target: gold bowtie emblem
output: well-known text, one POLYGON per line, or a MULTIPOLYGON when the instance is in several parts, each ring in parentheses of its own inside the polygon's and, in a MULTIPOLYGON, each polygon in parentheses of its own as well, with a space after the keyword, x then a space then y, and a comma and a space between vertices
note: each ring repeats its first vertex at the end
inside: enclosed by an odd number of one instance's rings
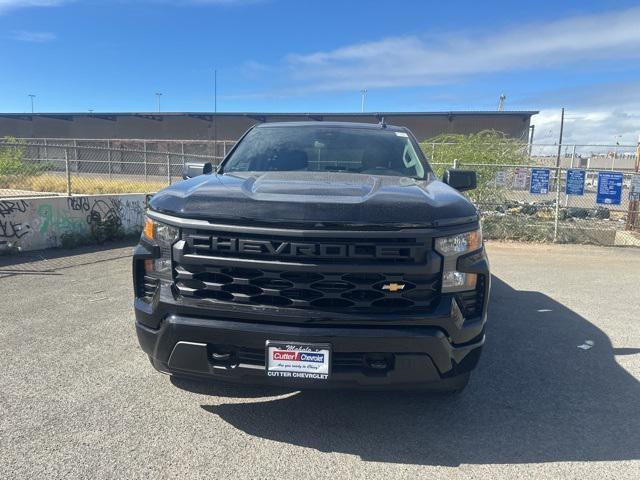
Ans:
POLYGON ((383 290, 387 290, 391 292, 395 292, 403 290, 405 288, 405 284, 395 283, 390 283, 388 284, 384 284, 382 287, 383 290))

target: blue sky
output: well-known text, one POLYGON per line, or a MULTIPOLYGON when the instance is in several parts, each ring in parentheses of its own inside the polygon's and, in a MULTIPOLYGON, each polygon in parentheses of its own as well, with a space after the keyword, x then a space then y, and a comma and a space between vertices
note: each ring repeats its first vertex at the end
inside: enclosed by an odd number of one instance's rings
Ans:
POLYGON ((248 0, 90 0, 0 0, 0 112, 29 112, 29 93, 35 94, 36 112, 155 111, 155 92, 162 92, 163 111, 210 111, 213 107, 213 67, 218 69, 218 111, 359 111, 361 88, 367 88, 367 111, 495 110, 500 93, 506 93, 506 109, 531 109, 543 111, 536 119, 540 141, 556 138, 560 106, 567 107, 567 134, 569 141, 596 143, 635 143, 640 133, 640 8, 637 1, 588 1, 486 2, 248 0))

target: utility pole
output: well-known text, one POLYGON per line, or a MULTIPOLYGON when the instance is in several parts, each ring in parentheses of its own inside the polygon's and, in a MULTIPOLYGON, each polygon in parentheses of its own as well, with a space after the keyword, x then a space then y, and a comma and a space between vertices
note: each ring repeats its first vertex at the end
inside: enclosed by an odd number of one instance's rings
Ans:
POLYGON ((506 98, 506 94, 502 93, 499 98, 498 111, 502 112, 503 110, 504 112, 504 106, 506 98))
POLYGON ((560 186, 561 179, 560 162, 563 137, 564 116, 565 110, 563 106, 561 113, 561 120, 557 156, 556 160, 555 179, 556 183, 555 185, 556 189, 555 206, 554 228, 553 239, 554 244, 557 240, 559 216, 560 186))
POLYGON ((215 161, 218 155, 217 139, 217 69, 214 69, 214 115, 213 119, 214 135, 214 159, 215 161))
MULTIPOLYGON (((565 111, 564 106, 561 111, 561 118, 560 129, 558 146, 556 162, 556 168, 559 168, 560 164, 561 152, 563 139, 563 135, 564 117, 565 111)), ((558 172, 558 170, 555 171, 558 172)))
MULTIPOLYGON (((625 230, 631 231, 635 229, 639 217, 640 201, 638 200, 630 198, 627 216, 627 221, 625 226, 625 230)), ((636 152, 635 173, 632 177, 632 182, 634 177, 640 176, 640 137, 639 135, 636 152)))
POLYGON ((30 96, 31 104, 31 112, 33 115, 34 111, 34 98, 37 96, 34 94, 28 94, 29 98, 30 96))
POLYGON ((155 94, 157 98, 157 111, 160 112, 161 112, 161 99, 162 93, 160 92, 155 93, 155 94))
POLYGON ((360 90, 361 96, 361 112, 364 112, 365 110, 365 98, 368 91, 367 89, 362 89, 360 90))
POLYGON ((611 166, 611 170, 613 171, 615 167, 615 163, 617 158, 620 142, 620 137, 621 139, 622 135, 616 135, 614 136, 615 142, 615 147, 611 166))

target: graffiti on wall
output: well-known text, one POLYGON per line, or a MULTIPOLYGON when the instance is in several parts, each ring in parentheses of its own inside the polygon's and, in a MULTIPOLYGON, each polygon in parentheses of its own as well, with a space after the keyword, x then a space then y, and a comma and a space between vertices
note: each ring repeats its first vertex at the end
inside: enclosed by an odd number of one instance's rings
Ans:
POLYGON ((112 205, 121 221, 125 225, 144 225, 145 206, 143 201, 137 200, 124 200, 117 198, 113 198, 111 201, 112 205))
POLYGON ((25 213, 30 205, 24 200, 20 199, 18 200, 6 200, 0 201, 0 217, 4 218, 16 212, 25 213))
POLYGON ((87 197, 68 197, 67 201, 67 205, 70 210, 75 211, 89 211, 90 209, 89 201, 87 197))
POLYGON ((0 243, 6 244, 10 240, 18 240, 30 233, 31 229, 30 225, 17 218, 19 214, 23 214, 27 212, 29 205, 25 200, 6 200, 0 201, 0 243))
POLYGON ((15 247, 30 249, 65 246, 65 238, 68 244, 78 244, 120 238, 126 234, 140 231, 144 222, 145 209, 143 196, 90 196, 84 197, 35 198, 31 199, 0 200, 0 248, 15 247))
POLYGON ((37 209, 37 213, 41 220, 40 227, 40 233, 45 234, 53 230, 62 233, 84 233, 87 229, 86 222, 81 218, 76 217, 69 210, 54 207, 52 204, 40 204, 37 209))

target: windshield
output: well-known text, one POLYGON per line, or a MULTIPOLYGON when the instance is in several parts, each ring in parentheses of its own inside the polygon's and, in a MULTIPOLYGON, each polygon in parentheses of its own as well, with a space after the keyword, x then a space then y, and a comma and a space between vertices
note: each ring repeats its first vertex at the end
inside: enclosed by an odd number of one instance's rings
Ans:
POLYGON ((355 173, 395 176, 404 176, 422 179, 431 171, 423 156, 419 155, 409 135, 404 132, 358 128, 331 127, 284 126, 255 128, 246 135, 232 153, 223 166, 223 172, 310 171, 341 171, 355 173))

